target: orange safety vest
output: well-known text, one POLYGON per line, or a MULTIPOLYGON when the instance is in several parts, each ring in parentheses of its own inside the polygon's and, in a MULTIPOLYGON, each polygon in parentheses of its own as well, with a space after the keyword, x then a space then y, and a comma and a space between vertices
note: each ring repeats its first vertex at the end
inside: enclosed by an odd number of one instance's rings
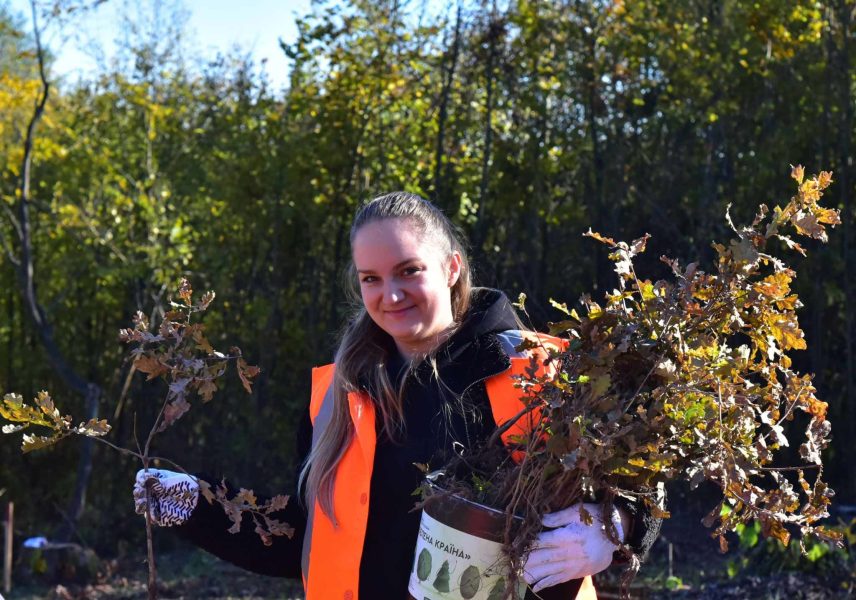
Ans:
MULTIPOLYGON (((371 398, 363 392, 350 392, 347 397, 354 429, 354 435, 337 468, 333 497, 333 505, 336 524, 323 512, 316 500, 309 516, 303 547, 303 581, 307 600, 357 600, 360 563, 367 524, 370 486, 376 442, 375 411, 371 398)), ((525 339, 538 339, 545 347, 562 348, 566 341, 544 334, 512 330, 500 333, 498 337, 511 361, 510 369, 486 379, 485 383, 495 423, 499 426, 516 415, 523 406, 520 389, 514 386, 514 375, 525 375, 532 365, 531 356, 539 357, 539 376, 547 367, 542 364, 546 354, 541 348, 519 353, 515 348, 525 339)), ((333 402, 332 387, 334 364, 313 368, 310 414, 313 425, 313 445, 329 423, 333 402)), ((585 577, 575 600, 596 600, 597 596, 591 577, 585 577)), ((510 437, 526 432, 525 424, 518 423, 502 434, 503 441, 508 442, 510 437)))

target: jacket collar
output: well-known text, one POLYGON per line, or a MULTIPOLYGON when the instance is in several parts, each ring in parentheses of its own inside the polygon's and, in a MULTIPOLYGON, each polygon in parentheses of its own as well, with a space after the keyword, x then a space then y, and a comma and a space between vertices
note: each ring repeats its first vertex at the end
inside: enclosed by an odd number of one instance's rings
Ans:
MULTIPOLYGON (((500 332, 520 328, 513 307, 503 292, 488 288, 474 288, 471 295, 471 305, 458 329, 436 353, 437 368, 444 385, 457 395, 462 395, 472 384, 509 369, 511 363, 496 335, 500 332)), ((431 369, 424 362, 416 370, 431 369)))

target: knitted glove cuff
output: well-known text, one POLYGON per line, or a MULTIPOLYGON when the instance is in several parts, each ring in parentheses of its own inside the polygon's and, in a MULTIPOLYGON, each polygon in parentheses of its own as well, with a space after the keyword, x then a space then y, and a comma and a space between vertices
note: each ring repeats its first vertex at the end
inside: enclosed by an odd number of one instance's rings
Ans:
POLYGON ((198 503, 199 491, 199 486, 196 480, 191 476, 164 470, 151 469, 147 471, 141 470, 137 473, 133 494, 135 501, 135 511, 139 514, 146 514, 146 487, 148 487, 149 511, 154 524, 164 527, 179 525, 187 521, 198 503))

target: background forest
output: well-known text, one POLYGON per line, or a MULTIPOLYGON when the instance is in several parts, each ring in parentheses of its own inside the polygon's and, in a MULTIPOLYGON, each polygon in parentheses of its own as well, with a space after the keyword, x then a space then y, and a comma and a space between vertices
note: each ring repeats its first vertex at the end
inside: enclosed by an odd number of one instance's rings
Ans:
MULTIPOLYGON (((619 239, 653 235, 643 262, 649 278, 665 276, 660 254, 711 266, 713 241, 730 237, 724 214, 729 202, 736 222, 749 220, 760 202, 781 203, 791 195, 790 163, 835 173, 826 203, 841 210, 842 226, 804 259, 791 252, 808 350, 796 354, 795 368, 814 374, 819 397, 829 402, 833 433, 827 472, 841 503, 856 503, 856 481, 847 443, 856 438, 853 290, 854 161, 855 0, 636 0, 466 1, 455 2, 355 1, 317 4, 298 23, 298 40, 281 48, 292 60, 286 90, 273 89, 259 64, 244 54, 196 57, 183 48, 181 27, 164 2, 129 32, 113 63, 91 79, 54 86, 51 47, 46 47, 50 94, 35 132, 30 193, 22 193, 24 145, 34 105, 42 90, 31 21, 0 8, 0 388, 30 397, 47 388, 66 413, 110 419, 113 443, 134 448, 134 427, 147 432, 164 391, 133 376, 117 333, 138 309, 158 321, 180 276, 218 295, 206 321, 214 346, 237 345, 262 371, 250 397, 236 381, 158 440, 157 454, 174 458, 189 470, 224 475, 261 493, 292 489, 295 425, 309 398, 309 368, 330 361, 338 330, 350 308, 341 275, 349 260, 348 227, 356 205, 378 193, 404 188, 430 198, 453 216, 470 237, 479 283, 526 295, 536 326, 557 318, 547 299, 574 303, 584 291, 598 297, 615 286, 611 264, 597 243, 580 235, 590 228, 619 239)), ((79 441, 21 456, 18 436, 0 437, 0 487, 17 505, 18 528, 35 534, 76 534, 108 554, 122 539, 142 540, 143 529, 132 513, 131 486, 138 464, 102 446, 79 441)), ((39 16, 48 27, 73 26, 73 4, 39 16)))

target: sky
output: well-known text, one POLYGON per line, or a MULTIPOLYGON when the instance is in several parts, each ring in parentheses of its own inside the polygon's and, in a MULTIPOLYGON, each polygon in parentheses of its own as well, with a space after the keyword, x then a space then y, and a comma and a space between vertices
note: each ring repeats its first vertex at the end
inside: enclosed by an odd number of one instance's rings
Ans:
MULTIPOLYGON (((166 4, 183 6, 190 13, 186 28, 192 47, 204 56, 213 58, 218 51, 227 52, 236 44, 246 51, 250 51, 256 60, 267 59, 266 69, 271 83, 278 88, 286 84, 289 61, 280 48, 278 38, 290 43, 296 39, 295 16, 309 13, 312 0, 179 0, 166 0, 166 4)), ((75 36, 51 34, 44 42, 57 55, 56 72, 68 81, 74 81, 95 71, 97 63, 91 50, 93 40, 102 47, 108 59, 112 56, 116 38, 121 34, 119 15, 126 3, 122 0, 109 0, 91 12, 76 19, 74 27, 75 36)), ((0 5, 5 4, 14 12, 29 17, 30 12, 28 0, 0 0, 0 5)), ((152 0, 138 0, 139 5, 152 0)))

